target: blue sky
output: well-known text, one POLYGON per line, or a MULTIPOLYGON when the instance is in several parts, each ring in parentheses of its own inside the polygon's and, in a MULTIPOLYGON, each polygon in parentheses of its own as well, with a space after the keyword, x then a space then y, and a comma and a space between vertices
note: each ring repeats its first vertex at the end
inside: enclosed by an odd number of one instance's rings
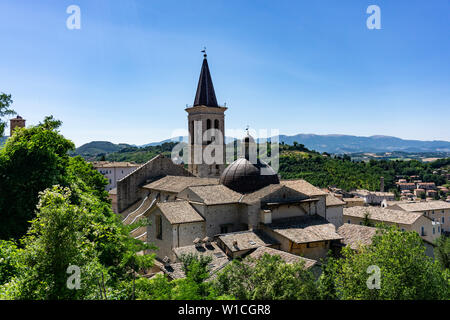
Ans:
POLYGON ((28 124, 35 124, 50 114, 63 121, 62 133, 79 145, 94 140, 142 144, 169 138, 176 129, 186 129, 187 115, 183 108, 193 102, 202 60, 201 49, 205 46, 219 104, 227 102, 226 127, 230 129, 243 129, 248 125, 255 129, 279 129, 281 134, 314 133, 319 134, 390 135, 408 139, 433 140, 450 140, 450 0, 368 1, 361 0, 335 1, 215 0, 115 1, 97 0, 45 1, 1 0, 0 5, 0 92, 12 93, 16 111, 26 119, 28 124), (66 8, 73 3, 81 7, 81 30, 66 29, 66 8), (381 30, 370 30, 366 28, 367 6, 375 4, 381 8, 381 30))

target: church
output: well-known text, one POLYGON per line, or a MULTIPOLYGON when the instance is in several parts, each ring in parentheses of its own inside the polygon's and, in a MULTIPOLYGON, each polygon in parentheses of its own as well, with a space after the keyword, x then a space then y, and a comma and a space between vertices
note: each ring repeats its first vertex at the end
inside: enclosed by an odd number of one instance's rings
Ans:
MULTIPOLYGON (((251 161, 250 152, 256 141, 248 134, 243 140, 244 154, 229 165, 225 165, 225 157, 216 163, 190 161, 187 167, 161 155, 157 156, 117 182, 117 188, 111 191, 114 211, 120 215, 126 225, 144 218, 149 220, 149 225, 132 230, 132 236, 157 247, 156 256, 162 270, 173 278, 180 277, 180 258, 189 252, 213 257, 212 270, 221 269, 230 259, 265 253, 278 254, 287 261, 304 260, 306 266, 312 266, 342 239, 335 229, 342 224, 342 210, 331 210, 329 194, 302 180, 282 180, 270 166, 261 160, 251 161)), ((218 104, 215 93, 207 58, 205 53, 193 105, 184 109, 188 113, 189 145, 191 160, 195 157, 194 150, 205 150, 212 142, 225 148, 225 112, 227 108, 218 104), (206 134, 208 140, 196 139, 196 135, 203 136, 208 129, 217 129, 215 136, 206 134)))

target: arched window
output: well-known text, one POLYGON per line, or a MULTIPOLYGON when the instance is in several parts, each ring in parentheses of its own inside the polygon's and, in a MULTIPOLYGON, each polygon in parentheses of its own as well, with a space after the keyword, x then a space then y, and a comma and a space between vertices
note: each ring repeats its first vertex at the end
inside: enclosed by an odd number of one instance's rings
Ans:
POLYGON ((219 120, 216 119, 214 122, 214 127, 215 129, 219 129, 219 120))
POLYGON ((211 129, 211 120, 209 119, 207 119, 207 130, 211 129))

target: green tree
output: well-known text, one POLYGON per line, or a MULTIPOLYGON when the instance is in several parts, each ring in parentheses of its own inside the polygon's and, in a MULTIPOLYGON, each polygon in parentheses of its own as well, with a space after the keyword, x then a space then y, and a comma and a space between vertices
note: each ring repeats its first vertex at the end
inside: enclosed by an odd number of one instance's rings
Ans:
POLYGON ((6 116, 15 115, 16 113, 14 110, 10 109, 10 106, 13 102, 11 95, 8 95, 4 93, 1 93, 0 96, 0 137, 4 135, 4 130, 6 126, 7 122, 1 119, 5 117, 6 116))
POLYGON ((229 295, 220 295, 215 289, 211 282, 207 281, 210 276, 208 266, 211 261, 211 257, 207 257, 190 254, 182 257, 183 270, 185 274, 185 278, 169 281, 165 275, 157 275, 153 278, 149 280, 142 277, 136 281, 136 294, 138 299, 147 300, 199 300, 234 299, 229 295))
POLYGON ((138 251, 147 250, 151 247, 129 236, 129 230, 123 226, 113 213, 109 216, 105 215, 102 202, 96 197, 73 186, 74 192, 67 188, 55 186, 41 193, 37 214, 26 236, 22 240, 24 248, 19 255, 22 268, 21 272, 16 272, 11 280, 2 286, 0 290, 7 299, 131 299, 133 295, 132 286, 124 286, 124 283, 131 283, 136 273, 152 266, 154 255, 136 255, 138 251), (67 280, 69 276, 66 271, 70 265, 77 265, 81 270, 81 290, 70 290, 67 286, 67 280))
POLYGON ((10 279, 19 273, 23 269, 23 265, 21 263, 20 258, 21 248, 20 250, 15 242, 11 241, 0 240, 0 286, 10 281, 10 279))
POLYGON ((435 247, 434 252, 436 258, 439 262, 443 270, 444 269, 450 269, 450 238, 443 235, 441 235, 437 240, 436 242, 437 246, 435 247))
POLYGON ((24 248, 21 256, 24 266, 23 270, 9 283, 4 286, 8 294, 7 298, 18 299, 73 299, 94 298, 97 285, 96 277, 106 271, 99 262, 94 243, 87 236, 87 231, 92 216, 87 209, 81 208, 70 203, 71 193, 69 189, 55 186, 41 194, 36 218, 32 221, 31 226, 26 236, 23 240, 24 248), (81 289, 68 289, 67 283, 68 277, 67 270, 70 265, 78 266, 81 271, 81 289))
POLYGON ((439 264, 425 255, 425 248, 422 240, 416 232, 402 232, 394 227, 380 229, 374 237, 371 246, 362 246, 358 253, 346 246, 343 250, 341 259, 329 259, 325 268, 326 272, 321 275, 319 288, 323 289, 321 293, 323 298, 334 299, 379 300, 402 300, 413 299, 417 300, 436 299, 450 299, 449 283, 440 269, 439 264), (367 271, 370 266, 377 266, 380 270, 380 288, 369 289, 367 282, 370 276, 367 271))
POLYGON ((309 270, 305 270, 304 263, 300 262, 292 264, 285 263, 279 256, 275 255, 264 254, 261 258, 257 259, 246 258, 243 261, 235 260, 220 272, 213 284, 214 288, 218 295, 226 295, 233 296, 240 300, 251 300, 255 299, 272 300, 295 300, 317 299, 319 295, 314 276, 309 270))

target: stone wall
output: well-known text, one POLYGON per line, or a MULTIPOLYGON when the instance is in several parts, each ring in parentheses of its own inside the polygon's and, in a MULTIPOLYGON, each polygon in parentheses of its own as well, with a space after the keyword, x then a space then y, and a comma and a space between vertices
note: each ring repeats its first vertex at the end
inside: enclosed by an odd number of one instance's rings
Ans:
POLYGON ((173 262, 173 254, 172 249, 174 240, 173 237, 173 228, 169 221, 168 221, 157 207, 148 217, 150 223, 147 227, 147 241, 149 244, 153 244, 157 247, 156 254, 158 258, 162 259, 167 255, 173 262), (162 239, 156 239, 156 217, 162 216, 162 226, 162 239))
POLYGON ((119 213, 123 211, 138 200, 142 199, 143 195, 140 187, 146 183, 168 175, 181 176, 192 176, 183 166, 174 164, 170 158, 167 158, 162 155, 158 155, 143 165, 127 176, 122 179, 117 181, 117 209, 119 213))
POLYGON ((337 228, 343 225, 343 205, 341 206, 330 206, 326 208, 326 219, 331 223, 337 228))

